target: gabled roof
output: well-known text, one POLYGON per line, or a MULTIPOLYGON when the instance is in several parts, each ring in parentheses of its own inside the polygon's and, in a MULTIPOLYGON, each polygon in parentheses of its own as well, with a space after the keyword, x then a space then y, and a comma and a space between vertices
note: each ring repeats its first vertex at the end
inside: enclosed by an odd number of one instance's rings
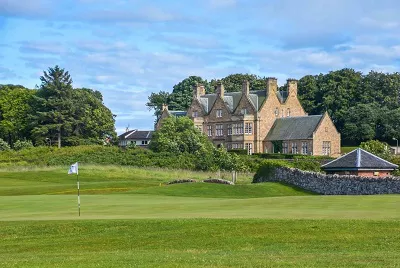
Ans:
POLYGON ((290 117, 280 118, 276 119, 273 125, 266 138, 266 139, 270 141, 286 140, 313 139, 313 133, 317 128, 319 124, 323 117, 323 115, 312 115, 310 116, 290 117))
POLYGON ((124 133, 118 136, 120 140, 129 139, 139 139, 146 140, 146 139, 150 140, 154 131, 140 131, 135 129, 124 133))
POLYGON ((360 148, 358 148, 326 164, 321 166, 322 169, 327 170, 357 170, 370 169, 377 170, 382 169, 389 170, 393 170, 398 168, 398 166, 387 161, 375 155, 360 148))
MULTIPOLYGON (((224 97, 223 99, 229 110, 232 112, 236 109, 242 97, 243 93, 241 92, 226 92, 224 93, 224 97)), ((266 93, 267 94, 265 90, 259 90, 257 91, 249 91, 249 98, 252 103, 256 109, 260 109, 262 104, 266 98, 266 93)), ((217 94, 205 94, 207 95, 202 95, 199 100, 201 104, 206 112, 207 113, 209 113, 213 106, 217 98, 217 94)))

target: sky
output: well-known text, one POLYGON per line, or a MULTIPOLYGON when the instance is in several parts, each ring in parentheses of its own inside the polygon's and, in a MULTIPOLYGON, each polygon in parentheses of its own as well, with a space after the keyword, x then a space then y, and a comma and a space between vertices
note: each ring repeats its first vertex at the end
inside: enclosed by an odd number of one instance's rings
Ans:
POLYGON ((371 70, 385 72, 398 72, 400 65, 400 1, 396 0, 186 0, 179 1, 99 0, 0 0, 0 84, 18 84, 31 88, 41 84, 39 79, 45 69, 58 65, 71 73, 74 88, 83 87, 99 90, 103 95, 105 105, 116 115, 116 130, 119 135, 126 129, 153 130, 154 119, 153 114, 145 105, 151 92, 172 91, 173 86, 189 76, 196 75, 208 80, 221 78, 234 73, 250 73, 262 76, 278 78, 278 84, 283 85, 287 78, 298 78, 310 74, 314 75, 344 68, 350 68, 367 73, 371 70))

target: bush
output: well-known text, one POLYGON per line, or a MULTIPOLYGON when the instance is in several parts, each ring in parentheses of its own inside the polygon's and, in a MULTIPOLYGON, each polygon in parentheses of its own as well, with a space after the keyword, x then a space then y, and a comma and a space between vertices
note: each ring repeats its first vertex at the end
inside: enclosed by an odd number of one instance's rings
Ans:
POLYGON ((232 149, 227 151, 230 153, 234 153, 240 155, 248 155, 248 151, 245 149, 232 149))
POLYGON ((32 148, 33 146, 32 142, 28 140, 23 141, 17 140, 13 145, 13 149, 17 151, 25 149, 32 148))
POLYGON ((8 143, 4 141, 4 140, 0 138, 0 151, 7 151, 11 149, 8 143))

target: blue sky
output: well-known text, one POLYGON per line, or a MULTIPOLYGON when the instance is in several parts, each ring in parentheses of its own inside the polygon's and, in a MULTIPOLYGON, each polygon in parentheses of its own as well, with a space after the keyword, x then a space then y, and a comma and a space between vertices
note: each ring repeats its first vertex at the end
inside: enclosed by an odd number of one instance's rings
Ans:
POLYGON ((149 93, 163 90, 171 92, 173 86, 190 75, 197 75, 206 79, 221 78, 233 73, 251 73, 263 76, 275 76, 282 85, 288 77, 299 78, 307 74, 318 74, 346 67, 365 72, 372 70, 387 72, 399 71, 400 63, 400 0, 337 0, 333 1, 313 0, 203 0, 170 1, 108 0, 31 0, 27 1, 0 0, 0 84, 8 83, 19 84, 32 88, 40 82, 39 78, 43 71, 58 64, 70 72, 74 81, 74 87, 88 87, 101 91, 106 105, 117 115, 116 129, 119 134, 129 125, 131 129, 152 129, 154 119, 145 106, 149 93))

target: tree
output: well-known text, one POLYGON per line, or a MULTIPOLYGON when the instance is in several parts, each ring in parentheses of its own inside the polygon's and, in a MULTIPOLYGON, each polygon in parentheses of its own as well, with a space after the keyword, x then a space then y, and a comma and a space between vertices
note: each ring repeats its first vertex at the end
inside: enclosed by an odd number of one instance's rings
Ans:
POLYGON ((35 118, 37 124, 36 125, 32 132, 36 140, 48 137, 52 138, 56 137, 58 146, 60 149, 62 136, 67 136, 72 132, 74 121, 74 112, 75 112, 72 99, 72 80, 68 71, 66 71, 58 66, 53 67, 55 68, 49 68, 47 72, 43 71, 43 76, 40 77, 41 85, 37 93, 36 103, 37 107, 35 118))
POLYGON ((150 149, 156 152, 187 153, 197 153, 200 151, 211 151, 213 146, 206 136, 202 133, 195 127, 193 122, 190 118, 186 117, 176 117, 172 116, 164 119, 162 127, 153 134, 152 139, 149 146, 150 149))
MULTIPOLYGON (((264 90, 266 86, 265 80, 266 78, 265 77, 261 77, 253 74, 243 74, 237 73, 239 74, 232 74, 225 77, 220 80, 223 84, 226 91, 227 92, 239 92, 243 89, 242 88, 243 81, 247 80, 250 84, 250 89, 253 90, 264 90)), ((218 80, 212 79, 210 83, 211 88, 215 88, 217 86, 218 80)))
POLYGON ((170 93, 163 91, 158 92, 160 93, 150 93, 152 94, 148 97, 148 101, 146 104, 149 110, 154 110, 154 114, 156 117, 156 121, 160 115, 162 111, 161 110, 162 105, 170 103, 169 102, 170 93))
POLYGON ((360 144, 360 148, 361 148, 367 151, 380 157, 389 161, 392 159, 391 151, 390 150, 390 146, 385 142, 381 142, 377 140, 369 140, 371 141, 363 142, 360 144))
POLYGON ((30 103, 32 100, 34 95, 34 91, 20 86, 6 85, 8 86, 0 86, 0 138, 6 139, 9 144, 13 144, 16 140, 21 139, 29 139, 29 133, 30 127, 27 115, 31 113, 31 108, 30 103))
POLYGON ((74 109, 72 129, 71 133, 66 139, 67 144, 71 145, 88 144, 96 143, 97 144, 102 144, 105 139, 108 138, 112 140, 116 140, 115 125, 115 115, 112 114, 111 110, 106 107, 102 102, 102 94, 98 91, 86 88, 80 88, 72 90, 72 101, 74 109))

